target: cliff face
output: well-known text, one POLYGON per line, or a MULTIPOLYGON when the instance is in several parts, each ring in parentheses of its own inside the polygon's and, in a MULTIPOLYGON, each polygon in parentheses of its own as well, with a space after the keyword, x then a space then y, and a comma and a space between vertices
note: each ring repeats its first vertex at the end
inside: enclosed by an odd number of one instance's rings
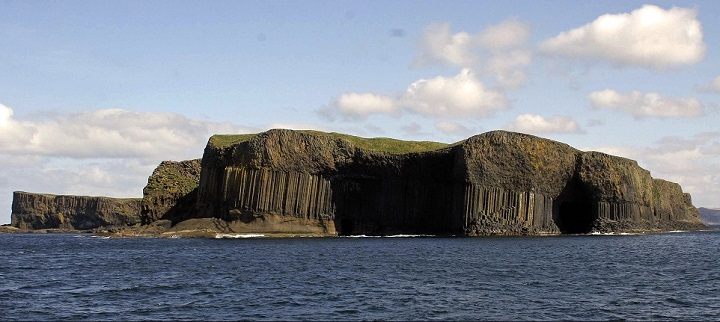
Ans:
POLYGON ((215 217, 252 224, 256 231, 262 231, 263 222, 277 232, 284 232, 282 222, 292 223, 295 230, 299 221, 309 229, 342 234, 457 234, 464 235, 586 233, 592 231, 620 231, 693 228, 702 227, 697 211, 677 184, 654 179, 634 161, 595 152, 583 152, 561 143, 524 134, 496 131, 475 136, 451 146, 444 146, 415 142, 385 141, 309 131, 272 130, 257 135, 215 136, 210 139, 203 158, 197 201, 198 216, 215 217), (389 146, 404 146, 404 150, 390 152, 389 146))
POLYGON ((70 196, 43 194, 38 194, 16 191, 13 196, 11 222, 12 226, 22 229, 62 229, 85 230, 106 226, 125 226, 134 225, 140 222, 140 199, 121 199, 102 197, 70 196))
POLYGON ((210 138, 202 159, 177 162, 163 161, 149 178, 141 200, 14 193, 12 226, 28 229, 57 228, 80 229, 141 224, 137 233, 187 231, 234 233, 261 233, 349 235, 427 234, 444 235, 526 235, 571 233, 682 230, 705 228, 690 198, 678 184, 654 178, 634 161, 597 152, 583 152, 561 143, 524 134, 501 131, 488 132, 451 145, 429 142, 412 142, 387 139, 367 139, 341 134, 310 131, 272 130, 254 135, 218 135, 210 138))
POLYGON ((201 166, 201 159, 197 159, 180 162, 163 161, 154 171, 148 179, 148 183, 143 190, 142 208, 141 217, 142 224, 148 224, 161 219, 167 219, 176 222, 182 219, 192 218, 196 201, 197 186, 200 178, 201 166))

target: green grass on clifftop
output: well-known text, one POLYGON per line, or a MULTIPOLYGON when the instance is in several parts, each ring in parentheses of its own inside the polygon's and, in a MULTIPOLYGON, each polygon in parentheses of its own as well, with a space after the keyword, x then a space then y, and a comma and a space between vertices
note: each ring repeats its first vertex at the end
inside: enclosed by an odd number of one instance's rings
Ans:
MULTIPOLYGON (((425 141, 406 141, 388 138, 365 138, 334 132, 330 133, 311 130, 301 130, 296 132, 314 135, 329 136, 338 139, 343 139, 362 149, 396 154, 415 153, 432 151, 448 147, 451 144, 437 142, 425 141)), ((215 135, 211 137, 209 142, 213 147, 222 148, 247 141, 258 134, 240 134, 238 135, 215 135)))
POLYGON ((218 148, 222 148, 250 140, 253 137, 257 134, 247 134, 225 135, 221 135, 217 134, 219 135, 214 135, 210 138, 209 143, 211 145, 218 148))
POLYGON ((368 150, 385 152, 395 154, 415 153, 432 151, 444 148, 450 146, 449 144, 429 141, 406 141, 389 138, 365 138, 339 133, 327 133, 311 131, 302 131, 304 132, 317 133, 329 135, 338 138, 347 140, 357 147, 368 150))

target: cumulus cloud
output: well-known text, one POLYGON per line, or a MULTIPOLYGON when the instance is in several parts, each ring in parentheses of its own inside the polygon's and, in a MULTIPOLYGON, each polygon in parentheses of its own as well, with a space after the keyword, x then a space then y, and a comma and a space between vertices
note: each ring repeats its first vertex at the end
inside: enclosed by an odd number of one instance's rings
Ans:
POLYGON ((528 24, 519 21, 515 19, 508 19, 499 24, 488 27, 475 37, 478 45, 484 48, 492 50, 498 50, 518 47, 524 44, 529 39, 530 33, 530 28, 528 24))
POLYGON ((531 64, 532 56, 531 51, 519 49, 506 52, 495 53, 488 59, 484 67, 485 70, 494 75, 497 82, 504 87, 511 88, 519 88, 525 83, 527 76, 524 69, 531 64))
POLYGON ((453 77, 446 77, 440 76, 430 79, 422 79, 411 84, 399 100, 399 104, 405 108, 423 115, 430 116, 457 117, 475 117, 488 115, 497 110, 506 108, 508 103, 504 93, 485 87, 469 69, 463 69, 459 74, 453 77))
POLYGON ((514 88, 521 86, 524 82, 526 77, 524 69, 530 65, 532 55, 530 50, 524 49, 530 34, 530 27, 526 24, 514 19, 510 19, 495 25, 489 26, 480 33, 472 34, 465 32, 451 33, 450 24, 431 24, 425 28, 420 48, 420 53, 413 63, 416 66, 424 66, 436 64, 448 65, 461 68, 472 68, 487 73, 495 78, 499 85, 514 88))
POLYGON ((567 31, 544 41, 539 46, 540 50, 547 53, 570 58, 606 60, 619 65, 639 65, 654 68, 664 68, 697 63, 705 57, 706 46, 703 40, 702 26, 698 19, 696 10, 676 7, 666 10, 654 5, 645 5, 629 13, 615 14, 606 14, 599 17, 594 21, 581 27, 567 31))
POLYGON ((13 110, 6 106, 2 104, 0 104, 0 128, 3 128, 9 126, 11 121, 12 121, 13 110))
POLYGON ((372 93, 349 93, 341 95, 336 104, 338 111, 340 114, 350 118, 355 118, 362 119, 373 114, 383 114, 392 115, 398 113, 398 107, 394 98, 388 96, 372 94, 372 93))
POLYGON ((556 133, 579 133, 581 130, 576 121, 567 116, 554 116, 548 119, 540 115, 526 114, 522 114, 517 116, 514 122, 506 125, 505 128, 509 130, 513 131, 537 134, 556 133))
POLYGON ((627 94, 623 94, 611 89, 605 89, 605 90, 593 92, 589 96, 591 104, 594 108, 601 109, 613 109, 623 111, 632 114, 637 118, 644 117, 690 117, 702 115, 704 110, 704 106, 698 99, 694 98, 679 99, 670 97, 666 98, 657 93, 648 93, 644 94, 638 91, 633 91, 627 94))
POLYGON ((331 108, 321 111, 321 115, 331 119, 336 115, 349 119, 362 119, 372 114, 398 115, 402 112, 410 112, 432 117, 481 117, 489 115, 496 111, 507 108, 509 104, 505 95, 502 91, 486 87, 470 69, 462 69, 459 74, 452 77, 439 76, 431 79, 421 79, 410 84, 404 93, 394 97, 369 93, 357 93, 343 94, 331 108))
POLYGON ((57 115, 41 122, 19 122, 12 118, 13 110, 3 105, 0 109, 4 124, 0 129, 0 152, 21 155, 40 155, 73 158, 144 158, 155 159, 165 157, 198 157, 209 136, 216 133, 247 133, 248 129, 225 123, 204 122, 190 119, 176 113, 135 112, 122 109, 107 109, 88 111, 66 115, 57 115))
POLYGON ((452 66, 465 67, 474 65, 478 61, 479 57, 475 51, 477 47, 476 41, 474 36, 466 32, 451 34, 449 23, 437 23, 426 26, 424 30, 421 47, 421 53, 415 60, 414 64, 419 65, 444 64, 448 64, 452 66))

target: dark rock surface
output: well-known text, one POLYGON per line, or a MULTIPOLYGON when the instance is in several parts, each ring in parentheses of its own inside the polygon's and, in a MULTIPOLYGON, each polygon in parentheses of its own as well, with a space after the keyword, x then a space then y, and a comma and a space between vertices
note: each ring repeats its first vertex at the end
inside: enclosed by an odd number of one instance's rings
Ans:
POLYGON ((142 209, 141 218, 143 224, 148 224, 161 219, 167 219, 176 222, 185 219, 191 218, 193 213, 195 213, 196 193, 201 171, 201 159, 196 159, 181 162, 167 161, 163 161, 154 171, 148 179, 148 183, 143 190, 142 209))
POLYGON ((361 138, 342 134, 311 131, 272 130, 248 135, 217 135, 210 138, 202 159, 177 162, 165 161, 156 168, 143 192, 142 208, 138 200, 112 203, 109 197, 93 203, 81 197, 40 195, 17 192, 13 205, 13 226, 18 228, 65 227, 84 229, 112 225, 131 225, 140 221, 144 226, 122 229, 107 229, 107 233, 128 236, 212 236, 217 233, 257 233, 287 236, 308 235, 357 235, 425 234, 474 236, 481 235, 528 235, 603 232, 638 232, 705 229, 698 211, 678 184, 654 178, 634 161, 597 152, 584 152, 562 143, 529 135, 503 131, 488 132, 451 145, 437 143, 361 138))
POLYGON ((565 144, 524 134, 501 131, 488 132, 447 147, 429 151, 394 153, 358 147, 352 140, 333 134, 303 131, 272 130, 252 136, 241 136, 234 142, 225 137, 212 137, 205 151, 196 207, 203 217, 218 217, 229 221, 262 222, 269 216, 312 221, 330 233, 349 234, 400 234, 509 235, 532 234, 587 233, 593 231, 650 231, 703 228, 698 212, 677 184, 653 178, 634 161, 597 152, 582 152, 565 144))
POLYGON ((128 226, 140 224, 140 199, 124 199, 101 197, 79 196, 40 194, 16 191, 13 195, 11 222, 12 226, 21 229, 37 230, 42 229, 87 230, 110 226, 128 226))

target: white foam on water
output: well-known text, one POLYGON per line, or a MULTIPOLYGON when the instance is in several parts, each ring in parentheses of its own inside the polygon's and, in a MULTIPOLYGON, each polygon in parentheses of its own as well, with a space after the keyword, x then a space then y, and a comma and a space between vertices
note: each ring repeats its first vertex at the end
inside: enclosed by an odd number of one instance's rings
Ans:
POLYGON ((621 236, 634 235, 638 235, 641 233, 636 233, 622 232, 618 233, 614 232, 592 232, 588 234, 590 235, 601 236, 621 236))
POLYGON ((396 235, 370 235, 372 236, 364 235, 353 235, 341 236, 339 237, 352 238, 406 238, 427 237, 436 237, 435 235, 417 234, 398 234, 396 235))
POLYGON ((406 238, 425 237, 436 237, 435 235, 419 234, 400 234, 396 235, 389 235, 384 237, 391 238, 406 238))
POLYGON ((217 234, 216 234, 215 238, 222 239, 227 239, 246 238, 256 238, 265 237, 265 235, 263 234, 235 234, 219 233, 217 234))

